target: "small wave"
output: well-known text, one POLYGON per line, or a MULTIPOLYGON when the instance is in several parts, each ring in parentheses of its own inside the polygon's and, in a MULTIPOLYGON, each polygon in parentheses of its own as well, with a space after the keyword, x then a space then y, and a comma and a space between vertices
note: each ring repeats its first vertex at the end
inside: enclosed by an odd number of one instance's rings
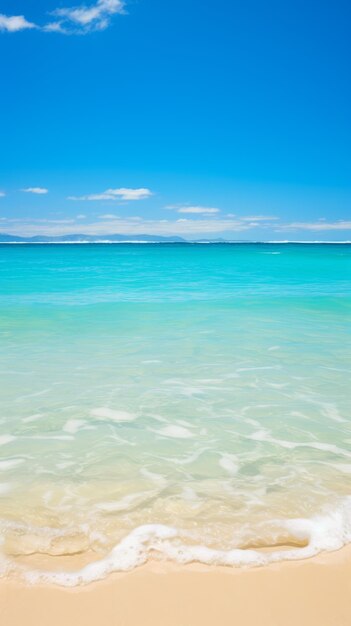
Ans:
POLYGON ((1 460, 0 463, 0 471, 5 471, 10 470, 16 467, 24 462, 24 458, 12 458, 10 459, 1 460))
POLYGON ((63 427, 64 431, 70 434, 75 434, 86 424, 86 420, 76 419, 71 419, 67 421, 63 427))
POLYGON ((189 429, 182 426, 176 425, 169 425, 159 430, 152 430, 157 434, 163 437, 177 438, 182 439, 192 438, 194 436, 189 430, 189 429))
POLYGON ((336 551, 351 541, 351 497, 347 497, 341 502, 339 507, 309 519, 278 520, 273 523, 281 530, 281 535, 289 536, 289 540, 279 541, 267 551, 250 548, 238 548, 226 550, 219 550, 202 545, 187 545, 181 540, 184 535, 178 529, 160 524, 149 524, 140 526, 132 531, 114 547, 106 557, 91 563, 75 571, 58 571, 28 570, 7 560, 3 567, 3 573, 19 573, 23 579, 30 583, 49 583, 69 587, 86 584, 103 579, 111 573, 129 571, 143 564, 151 557, 166 559, 181 564, 196 562, 208 565, 217 565, 235 567, 248 567, 261 566, 280 561, 305 559, 314 556, 323 551, 336 551))
POLYGON ((91 410, 91 415, 97 419, 110 421, 117 422, 128 422, 133 421, 137 419, 137 415, 128 411, 122 410, 116 410, 105 407, 95 409, 91 410))
POLYGON ((16 437, 9 434, 5 435, 1 435, 0 438, 0 446, 5 445, 14 441, 15 439, 16 441, 16 437))

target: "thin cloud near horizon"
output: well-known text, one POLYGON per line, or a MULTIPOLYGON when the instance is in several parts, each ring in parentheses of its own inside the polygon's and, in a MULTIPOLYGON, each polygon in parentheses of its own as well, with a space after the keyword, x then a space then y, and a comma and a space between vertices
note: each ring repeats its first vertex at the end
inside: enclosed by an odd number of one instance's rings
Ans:
POLYGON ((276 228, 277 231, 288 230, 297 230, 318 231, 351 230, 351 221, 344 220, 340 220, 333 222, 329 222, 322 220, 315 222, 293 222, 289 224, 279 226, 278 224, 276 228))
MULTIPOLYGON (((226 236, 230 237, 230 233, 242 233, 252 231, 259 223, 247 221, 244 217, 235 219, 211 218, 201 217, 196 219, 186 218, 179 218, 175 220, 160 219, 145 219, 138 216, 122 217, 112 214, 103 214, 96 220, 82 224, 82 219, 88 219, 87 216, 80 215, 67 219, 51 219, 45 218, 26 220, 19 218, 0 217, 0 233, 22 236, 44 235, 49 236, 60 236, 78 234, 105 236, 114 234, 131 235, 140 235, 144 234, 153 235, 181 236, 185 238, 226 236)), ((329 231, 351 231, 351 221, 342 220, 333 222, 320 220, 316 222, 293 222, 285 224, 279 223, 274 226, 274 232, 329 231)), ((267 221, 259 224, 264 230, 273 225, 267 221)))
MULTIPOLYGON (((195 220, 184 218, 173 220, 147 220, 140 218, 118 218, 111 215, 111 218, 103 216, 101 220, 84 224, 84 228, 79 223, 80 233, 90 235, 128 234, 135 235, 145 234, 186 236, 216 233, 232 230, 238 232, 248 230, 249 226, 238 221, 226 220, 199 219, 195 220)), ((23 221, 0 218, 0 232, 13 234, 15 222, 15 234, 27 236, 40 234, 45 235, 77 234, 77 222, 69 220, 55 220, 49 221, 37 220, 23 221)))

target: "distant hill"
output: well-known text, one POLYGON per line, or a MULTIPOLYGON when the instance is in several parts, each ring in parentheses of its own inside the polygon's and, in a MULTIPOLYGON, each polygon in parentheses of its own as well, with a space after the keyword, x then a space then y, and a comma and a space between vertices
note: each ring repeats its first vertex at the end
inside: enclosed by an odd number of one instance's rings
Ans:
POLYGON ((135 235, 123 235, 119 234, 103 235, 97 235, 75 234, 56 236, 45 236, 39 235, 31 237, 23 237, 0 232, 0 243, 24 243, 22 244, 31 243, 36 244, 45 243, 136 243, 168 243, 197 244, 280 244, 288 243, 295 244, 335 244, 342 243, 351 245, 350 241, 339 242, 307 241, 287 241, 277 242, 237 239, 212 238, 190 239, 187 240, 178 236, 165 236, 145 234, 135 235))
POLYGON ((23 237, 2 233, 0 233, 0 243, 61 243, 65 242, 72 243, 80 243, 129 242, 166 242, 173 243, 177 242, 182 243, 187 243, 184 239, 176 236, 172 237, 145 234, 137 235, 122 235, 116 234, 99 236, 80 234, 76 234, 60 236, 43 236, 23 237))

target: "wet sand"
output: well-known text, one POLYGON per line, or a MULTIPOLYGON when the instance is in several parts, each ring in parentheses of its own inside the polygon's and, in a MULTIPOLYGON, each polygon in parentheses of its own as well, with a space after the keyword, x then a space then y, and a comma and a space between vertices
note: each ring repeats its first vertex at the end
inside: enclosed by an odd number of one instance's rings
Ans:
POLYGON ((259 568, 239 569, 193 565, 180 567, 172 564, 154 562, 126 574, 116 574, 101 582, 71 589, 49 586, 27 586, 14 581, 1 581, 0 586, 0 622, 2 626, 119 626, 284 626, 351 626, 351 546, 338 551, 302 561, 281 563, 259 568))

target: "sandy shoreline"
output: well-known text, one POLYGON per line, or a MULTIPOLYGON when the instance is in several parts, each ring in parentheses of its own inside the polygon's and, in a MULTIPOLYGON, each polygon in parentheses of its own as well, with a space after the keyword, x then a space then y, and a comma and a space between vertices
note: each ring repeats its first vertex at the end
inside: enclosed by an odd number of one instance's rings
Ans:
POLYGON ((4 626, 98 626, 209 626, 214 624, 248 626, 351 626, 351 546, 340 551, 297 562, 286 562, 258 568, 238 569, 193 565, 181 567, 170 564, 150 563, 129 573, 112 575, 104 581, 72 589, 49 586, 25 586, 14 581, 1 581, 0 586, 0 623, 4 626))

